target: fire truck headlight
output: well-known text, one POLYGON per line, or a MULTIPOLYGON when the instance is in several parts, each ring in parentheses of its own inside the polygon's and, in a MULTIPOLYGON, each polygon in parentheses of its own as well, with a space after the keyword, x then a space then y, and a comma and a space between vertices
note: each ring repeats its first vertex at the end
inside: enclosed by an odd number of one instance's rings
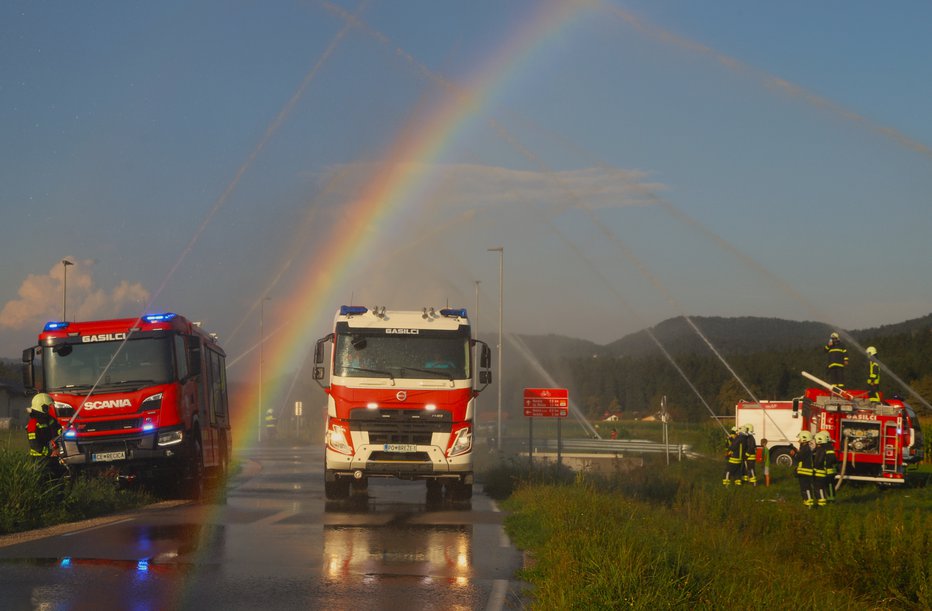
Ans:
POLYGON ((472 446, 472 439, 471 428, 467 426, 457 431, 455 439, 448 452, 448 456, 450 457, 462 454, 470 451, 472 446))
POLYGON ((158 445, 161 446, 174 445, 180 443, 183 439, 183 431, 179 430, 162 432, 158 435, 158 445))
POLYGON ((354 453, 347 437, 347 432, 344 426, 333 424, 327 434, 327 445, 332 449, 341 453, 351 455, 354 453))
POLYGON ((142 402, 142 409, 149 410, 156 409, 160 408, 163 395, 162 393, 158 393, 145 398, 142 402))

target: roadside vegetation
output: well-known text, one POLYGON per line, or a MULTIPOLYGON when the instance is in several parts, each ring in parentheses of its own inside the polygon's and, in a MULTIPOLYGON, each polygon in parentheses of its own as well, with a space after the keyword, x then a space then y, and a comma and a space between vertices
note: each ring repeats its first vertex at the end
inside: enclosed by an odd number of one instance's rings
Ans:
MULTIPOLYGON (((648 458, 642 468, 598 474, 578 474, 551 464, 528 466, 526 459, 502 462, 481 473, 485 492, 504 501, 509 514, 505 526, 515 544, 528 552, 529 561, 520 576, 530 584, 531 609, 708 608, 735 605, 742 608, 932 609, 932 485, 923 486, 932 474, 932 467, 924 464, 913 488, 890 488, 844 483, 834 506, 811 510, 802 506, 796 481, 789 469, 772 469, 772 486, 727 488, 721 485, 723 463, 713 449, 708 458, 667 465, 661 457, 648 458)), ((698 445, 714 446, 713 433, 692 432, 698 445)))
POLYGON ((112 480, 97 478, 79 478, 72 482, 60 479, 50 480, 44 471, 29 459, 23 443, 15 442, 11 444, 0 442, 0 534, 7 534, 67 522, 105 515, 141 506, 153 502, 152 496, 139 489, 119 490, 112 480))

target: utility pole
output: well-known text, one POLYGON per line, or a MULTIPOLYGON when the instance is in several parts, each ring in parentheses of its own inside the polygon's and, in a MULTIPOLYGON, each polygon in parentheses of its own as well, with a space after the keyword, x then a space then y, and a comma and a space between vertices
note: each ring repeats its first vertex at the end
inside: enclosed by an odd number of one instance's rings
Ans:
POLYGON ((497 427, 497 450, 500 452, 502 448, 502 399, 503 377, 503 268, 504 270, 503 262, 504 256, 503 246, 486 249, 490 252, 499 252, 499 326, 498 351, 498 404, 497 427))
POLYGON ((68 267, 74 265, 74 263, 66 259, 62 259, 61 262, 63 266, 63 270, 64 274, 63 279, 63 303, 62 307, 63 311, 62 317, 62 321, 67 321, 66 309, 67 291, 67 275, 68 267))
POLYGON ((259 377, 258 390, 259 397, 258 402, 257 435, 257 441, 261 443, 262 435, 263 416, 264 412, 263 407, 263 354, 264 332, 264 303, 271 300, 269 297, 264 297, 260 302, 260 306, 259 329, 260 333, 259 350, 259 377))

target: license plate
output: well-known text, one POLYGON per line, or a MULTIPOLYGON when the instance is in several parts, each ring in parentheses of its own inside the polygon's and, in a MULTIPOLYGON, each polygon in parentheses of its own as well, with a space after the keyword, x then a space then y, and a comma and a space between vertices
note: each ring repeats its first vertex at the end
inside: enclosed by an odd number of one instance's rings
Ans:
POLYGON ((124 460, 126 457, 126 451, 117 451, 113 452, 96 453, 92 455, 92 462, 104 462, 109 461, 124 460))
POLYGON ((417 446, 414 444, 384 444, 383 449, 388 452, 409 453, 417 452, 417 446))

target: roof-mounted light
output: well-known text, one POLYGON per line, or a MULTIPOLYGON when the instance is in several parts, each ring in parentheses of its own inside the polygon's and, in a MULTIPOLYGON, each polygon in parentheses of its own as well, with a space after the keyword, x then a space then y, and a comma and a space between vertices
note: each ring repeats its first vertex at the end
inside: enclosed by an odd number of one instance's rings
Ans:
POLYGON ((452 308, 445 308, 440 310, 440 315, 447 317, 452 317, 467 318, 467 312, 466 308, 460 308, 456 309, 452 308))
POLYGON ((366 314, 369 310, 364 306, 352 306, 342 305, 340 309, 340 316, 349 316, 366 314))
POLYGON ((70 323, 63 321, 50 321, 45 324, 44 331, 52 331, 64 329, 68 327, 70 323))
POLYGON ((150 314, 143 316, 143 320, 148 323, 165 322, 171 320, 176 317, 176 313, 160 313, 158 314, 150 314))

